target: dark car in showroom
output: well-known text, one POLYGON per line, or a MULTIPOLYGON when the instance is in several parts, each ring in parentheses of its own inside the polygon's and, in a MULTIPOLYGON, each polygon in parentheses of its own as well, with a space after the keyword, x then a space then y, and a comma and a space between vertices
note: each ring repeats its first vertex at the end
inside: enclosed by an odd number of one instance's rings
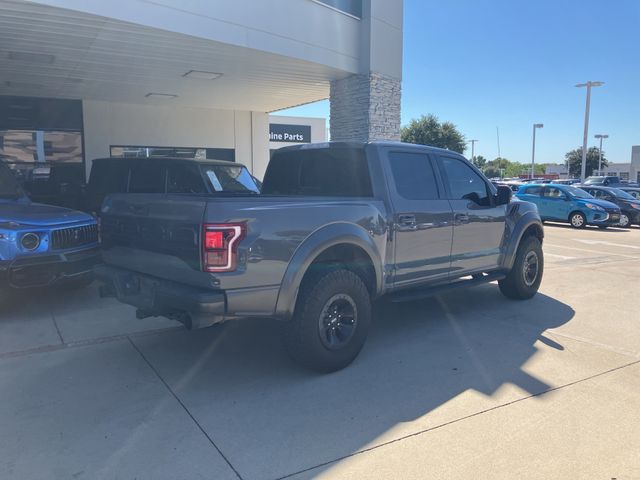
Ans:
POLYGON ((108 194, 123 193, 207 194, 223 192, 227 194, 252 192, 258 195, 261 186, 260 182, 252 176, 244 165, 230 161, 171 157, 142 158, 126 157, 112 157, 93 160, 90 176, 86 189, 84 210, 97 216, 104 199, 108 194))
POLYGON ((581 185, 579 187, 598 199, 605 200, 614 203, 620 207, 621 213, 619 227, 627 227, 631 225, 640 225, 640 201, 627 192, 619 188, 608 187, 588 185, 581 185))

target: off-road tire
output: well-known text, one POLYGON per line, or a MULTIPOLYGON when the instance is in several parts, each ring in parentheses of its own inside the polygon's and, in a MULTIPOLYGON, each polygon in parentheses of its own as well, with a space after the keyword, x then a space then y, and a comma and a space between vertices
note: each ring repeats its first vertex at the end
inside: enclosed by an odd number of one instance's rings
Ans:
POLYGON ((284 327, 284 342, 286 350, 292 359, 306 368, 319 372, 326 373, 332 372, 345 368, 357 357, 365 342, 371 323, 371 299, 365 284, 360 276, 347 269, 338 267, 332 269, 311 273, 304 280, 299 293, 293 318, 284 327), (321 318, 335 296, 347 298, 350 305, 355 307, 355 325, 345 344, 333 349, 326 347, 327 338, 321 339, 321 318))
POLYGON ((499 281, 499 287, 502 294, 509 298, 519 300, 524 300, 532 298, 538 291, 542 278, 544 267, 544 261, 542 248, 540 240, 536 237, 532 236, 527 236, 521 242, 518 248, 512 269, 505 278, 499 281), (531 282, 526 273, 525 264, 533 253, 537 260, 537 269, 535 279, 531 282))

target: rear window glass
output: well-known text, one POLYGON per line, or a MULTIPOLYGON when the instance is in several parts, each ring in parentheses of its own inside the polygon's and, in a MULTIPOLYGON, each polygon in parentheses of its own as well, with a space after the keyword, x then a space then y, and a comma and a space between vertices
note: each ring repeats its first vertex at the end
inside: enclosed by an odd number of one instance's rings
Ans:
POLYGON ((165 193, 165 168, 153 162, 139 161, 132 163, 129 184, 129 193, 165 193))
POLYGON ((275 153, 270 163, 265 176, 262 190, 262 194, 273 195, 349 197, 372 197, 372 192, 369 171, 365 154, 362 149, 333 147, 320 149, 296 150, 275 153))
POLYGON ((241 166, 231 165, 210 165, 201 167, 205 176, 209 180, 212 191, 219 192, 248 192, 259 193, 259 189, 254 179, 250 174, 247 169, 241 166))

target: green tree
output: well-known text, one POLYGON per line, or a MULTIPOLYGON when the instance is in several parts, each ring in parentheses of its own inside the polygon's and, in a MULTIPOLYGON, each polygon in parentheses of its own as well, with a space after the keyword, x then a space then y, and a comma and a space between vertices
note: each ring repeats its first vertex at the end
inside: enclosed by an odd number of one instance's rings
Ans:
POLYGON ((479 168, 482 169, 486 166, 487 162, 487 159, 484 157, 480 155, 476 156, 472 159, 473 163, 479 168))
MULTIPOLYGON (((570 176, 575 178, 579 178, 581 174, 582 156, 582 147, 576 149, 566 153, 565 159, 568 163, 570 176)), ((587 150, 586 161, 586 176, 591 176, 598 169, 599 155, 599 148, 595 147, 592 147, 587 150)), ((608 165, 608 163, 603 152, 602 159, 602 166, 604 167, 608 165)))
POLYGON ((427 145, 448 149, 459 153, 463 153, 466 147, 466 138, 457 128, 452 122, 440 122, 436 115, 430 114, 410 121, 401 131, 401 138, 403 142, 427 145))

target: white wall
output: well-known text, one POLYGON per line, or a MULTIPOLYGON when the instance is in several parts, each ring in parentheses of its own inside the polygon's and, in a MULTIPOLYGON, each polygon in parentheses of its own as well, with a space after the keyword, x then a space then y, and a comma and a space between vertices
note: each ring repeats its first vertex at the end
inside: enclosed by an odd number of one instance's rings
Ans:
POLYGON ((172 146, 179 147, 228 148, 236 150, 236 161, 245 164, 257 178, 262 178, 268 162, 268 114, 260 112, 251 112, 168 106, 161 107, 96 101, 83 101, 85 156, 87 160, 87 174, 90 170, 92 159, 110 156, 110 145, 172 146))

